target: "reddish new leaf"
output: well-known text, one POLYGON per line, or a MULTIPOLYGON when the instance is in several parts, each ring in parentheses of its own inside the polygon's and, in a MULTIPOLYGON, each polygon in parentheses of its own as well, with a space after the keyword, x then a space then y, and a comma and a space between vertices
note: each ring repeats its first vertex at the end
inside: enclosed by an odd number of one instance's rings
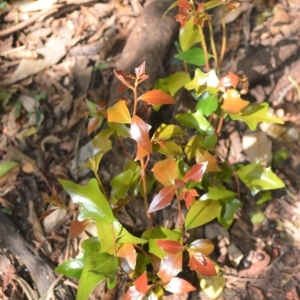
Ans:
POLYGON ((70 226, 69 231, 69 238, 73 239, 77 237, 80 233, 84 231, 87 226, 93 221, 89 219, 82 220, 84 221, 79 221, 76 219, 74 220, 73 220, 70 226))
POLYGON ((145 61, 137 68, 135 68, 136 79, 137 78, 138 78, 138 82, 140 83, 144 81, 149 78, 149 75, 146 75, 145 72, 145 61))
POLYGON ((107 114, 108 122, 125 123, 130 124, 131 122, 130 114, 127 106, 125 100, 120 100, 122 101, 119 101, 113 106, 107 109, 107 114))
POLYGON ((137 291, 135 286, 131 286, 127 291, 124 296, 123 299, 124 300, 142 300, 144 298, 145 294, 141 293, 138 291, 137 291))
POLYGON ((207 162, 203 162, 205 163, 200 163, 193 166, 191 168, 185 175, 183 179, 185 183, 193 182, 197 182, 201 181, 201 180, 203 176, 207 166, 207 162))
POLYGON ((217 87, 220 88, 224 88, 224 92, 226 89, 231 87, 236 88, 240 80, 238 76, 235 74, 231 72, 228 72, 228 73, 225 77, 221 78, 219 82, 217 87))
POLYGON ((43 220, 45 218, 51 214, 56 210, 58 209, 56 207, 55 209, 51 209, 45 212, 39 217, 39 221, 43 220))
POLYGON ((197 290, 196 289, 196 288, 187 281, 181 278, 175 277, 176 278, 172 278, 170 282, 164 286, 164 289, 170 292, 175 294, 180 293, 186 293, 197 290))
POLYGON ((97 117, 95 118, 90 118, 88 123, 87 130, 87 134, 90 135, 97 127, 99 123, 99 121, 101 118, 102 117, 97 117))
POLYGON ((152 285, 148 285, 148 280, 146 271, 145 271, 134 281, 134 285, 137 291, 143 294, 146 294, 150 288, 151 286, 152 285))
POLYGON ((165 252, 175 254, 184 250, 185 248, 182 244, 176 241, 170 240, 157 240, 156 242, 161 249, 165 252))
POLYGON ((236 90, 234 89, 230 89, 226 91, 223 96, 224 100, 222 105, 221 108, 230 114, 236 114, 242 111, 245 107, 249 105, 249 101, 246 101, 240 98, 240 96, 236 90))
POLYGON ((167 158, 167 159, 159 161, 155 164, 152 170, 154 175, 156 179, 164 185, 167 186, 173 184, 175 179, 178 177, 177 173, 177 169, 176 162, 171 158, 167 158))
POLYGON ((205 276, 213 276, 217 275, 215 268, 211 260, 204 256, 199 252, 193 252, 191 251, 189 252, 190 256, 189 266, 191 270, 195 270, 198 273, 205 276))
POLYGON ((127 78, 132 78, 132 76, 130 74, 123 71, 114 69, 114 73, 117 78, 126 86, 129 87, 131 86, 129 82, 128 83, 127 78))
POLYGON ((183 198, 185 202, 187 208, 188 208, 194 204, 195 202, 195 197, 199 196, 198 192, 194 189, 190 189, 192 190, 187 190, 183 196, 183 198))
POLYGON ((152 105, 172 104, 174 104, 176 103, 174 99, 171 96, 160 90, 153 90, 149 91, 139 97, 139 100, 142 100, 152 105))
POLYGON ((167 283, 168 282, 176 276, 182 269, 182 252, 175 254, 167 254, 161 261, 159 270, 157 273, 163 283, 167 283))
POLYGON ((171 202, 174 196, 176 191, 176 187, 173 185, 169 185, 171 186, 167 186, 160 190, 158 194, 156 195, 152 201, 148 210, 148 213, 150 213, 161 209, 169 205, 171 202))
POLYGON ((120 258, 122 258, 127 261, 128 264, 131 269, 133 270, 135 269, 136 261, 137 256, 136 251, 133 245, 131 244, 123 244, 118 251, 117 256, 120 258))
POLYGON ((151 142, 149 136, 149 131, 152 127, 146 123, 140 118, 135 115, 132 117, 130 130, 131 138, 133 139, 137 142, 138 146, 142 148, 149 154, 152 152, 152 147, 151 142))
POLYGON ((195 254, 195 252, 199 252, 205 256, 211 254, 214 249, 214 244, 208 239, 199 239, 194 241, 189 245, 189 249, 191 249, 195 254))

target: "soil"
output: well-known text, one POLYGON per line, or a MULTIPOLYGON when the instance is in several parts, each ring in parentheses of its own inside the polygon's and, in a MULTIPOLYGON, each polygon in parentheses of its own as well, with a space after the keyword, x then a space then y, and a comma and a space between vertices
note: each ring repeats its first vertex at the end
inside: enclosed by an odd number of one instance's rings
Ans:
MULTIPOLYGON (((131 94, 116 94, 118 83, 114 76, 113 69, 131 71, 145 60, 150 79, 141 88, 140 92, 147 90, 155 81, 183 68, 173 57, 176 52, 175 42, 178 35, 179 25, 172 19, 177 10, 172 11, 162 20, 161 15, 174 1, 113 0, 103 1, 82 0, 50 1, 19 2, 10 1, 0 9, 0 76, 1 80, 0 97, 0 161, 17 161, 16 167, 0 178, 0 299, 75 299, 77 282, 56 274, 53 269, 66 259, 75 257, 81 252, 80 243, 90 235, 96 234, 92 225, 76 239, 68 239, 68 230, 75 214, 61 209, 39 222, 39 217, 51 207, 43 199, 50 197, 53 187, 69 208, 75 208, 58 182, 58 178, 86 184, 93 174, 85 169, 77 170, 92 153, 91 138, 87 133, 86 100, 105 103, 110 106, 121 97, 127 99, 131 94)), ((214 242, 216 249, 212 256, 222 267, 227 284, 218 299, 249 299, 300 300, 300 189, 300 162, 299 158, 300 108, 300 5, 298 0, 243 0, 240 8, 230 19, 227 25, 227 47, 220 75, 225 75, 229 71, 249 77, 250 87, 246 99, 252 102, 268 102, 272 113, 285 121, 283 126, 261 126, 254 134, 260 142, 250 152, 245 143, 250 134, 244 123, 226 121, 218 146, 218 152, 232 164, 250 161, 260 156, 286 184, 286 188, 273 192, 271 200, 256 206, 257 198, 242 187, 243 207, 236 213, 234 222, 229 230, 224 230, 215 220, 190 234, 197 238, 206 237, 214 242), (253 216, 260 214, 264 215, 260 222, 253 221, 253 216), (261 131, 266 138, 261 140, 261 131)), ((139 107, 139 114, 154 127, 163 122, 170 122, 174 115, 194 108, 195 102, 182 91, 176 97, 177 103, 173 108, 154 113, 144 107, 139 107)), ((120 213, 118 218, 126 228, 139 235, 148 225, 141 199, 133 199, 120 213)), ((113 140, 113 149, 102 161, 99 173, 105 187, 109 192, 111 179, 122 170, 125 155, 118 140, 113 140)), ((121 276, 117 285, 111 292, 103 283, 96 288, 89 299, 122 299, 126 288, 126 279, 121 276)), ((155 217, 156 225, 172 227, 176 226, 176 210, 171 206, 155 217)), ((202 289, 189 294, 167 295, 163 299, 209 299, 202 289)), ((218 18, 214 18, 216 42, 221 40, 218 18)), ((124 140, 129 155, 135 152, 134 144, 129 140, 124 140)), ((199 286, 195 274, 186 274, 190 281, 199 286)))

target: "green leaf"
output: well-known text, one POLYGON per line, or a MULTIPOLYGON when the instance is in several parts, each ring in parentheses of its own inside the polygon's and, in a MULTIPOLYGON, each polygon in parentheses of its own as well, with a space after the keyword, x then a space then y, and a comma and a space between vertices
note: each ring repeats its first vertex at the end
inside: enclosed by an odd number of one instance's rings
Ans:
POLYGON ((0 178, 4 177, 7 173, 17 166, 18 166, 18 163, 13 161, 5 161, 7 162, 0 163, 0 178))
POLYGON ((195 71, 195 75, 192 81, 191 81, 184 86, 188 90, 195 90, 197 97, 201 96, 204 92, 208 92, 213 95, 217 93, 218 92, 218 88, 217 88, 219 81, 218 77, 213 69, 207 73, 208 74, 202 72, 198 67, 195 71))
POLYGON ((194 135, 196 136, 192 136, 186 145, 184 152, 187 156, 188 160, 190 160, 194 157, 195 157, 198 152, 200 144, 203 142, 203 137, 199 135, 194 135))
POLYGON ((139 274, 144 273, 142 272, 146 271, 146 266, 151 263, 151 262, 150 258, 142 253, 138 252, 140 253, 137 253, 137 257, 135 271, 139 274))
POLYGON ((111 186, 112 186, 110 202, 115 203, 118 199, 123 198, 126 196, 128 190, 133 182, 134 178, 135 178, 135 174, 131 169, 127 169, 113 178, 111 181, 111 186))
POLYGON ((251 217, 251 223, 253 224, 257 224, 261 223, 264 219, 265 217, 263 213, 259 211, 259 212, 254 213, 251 217))
POLYGON ((200 110, 203 114, 205 116, 209 116, 218 109, 218 98, 214 95, 210 95, 207 97, 202 99, 198 102, 196 106, 196 110, 200 110))
POLYGON ((180 122, 183 126, 194 129, 198 130, 201 133, 212 133, 212 127, 211 125, 206 119, 203 115, 201 111, 196 111, 195 113, 191 113, 190 111, 188 112, 183 114, 179 114, 175 116, 176 120, 180 122))
POLYGON ((114 219, 113 213, 109 203, 100 190, 96 179, 91 179, 86 186, 81 186, 66 180, 59 180, 64 189, 68 192, 73 202, 81 206, 81 212, 78 217, 78 220, 81 221, 89 218, 106 222, 112 222, 114 219))
POLYGON ((284 122, 278 118, 274 116, 268 111, 269 105, 268 103, 264 102, 260 104, 251 104, 249 105, 238 114, 231 114, 229 115, 232 120, 239 120, 244 121, 248 125, 251 130, 255 130, 259 122, 271 123, 284 124, 284 122))
POLYGON ((216 187, 210 187, 207 189, 209 189, 208 193, 205 194, 200 197, 200 200, 221 200, 225 201, 229 199, 232 199, 236 197, 236 194, 233 192, 229 190, 216 187))
POLYGON ((4 7, 7 5, 7 1, 4 1, 0 3, 0 9, 6 8, 4 7))
POLYGON ((180 29, 179 36, 179 40, 180 46, 183 51, 185 51, 192 47, 195 44, 201 41, 201 38, 199 33, 198 26, 194 24, 194 17, 191 17, 187 22, 184 28, 180 29))
POLYGON ((168 140, 176 136, 185 136, 187 135, 185 131, 180 127, 176 125, 172 124, 173 125, 167 125, 163 123, 162 123, 158 129, 156 131, 153 137, 151 138, 157 138, 161 140, 168 140))
POLYGON ((62 274, 68 277, 77 279, 78 280, 80 279, 84 266, 86 259, 85 257, 78 259, 74 259, 68 260, 62 263, 62 264, 55 268, 55 272, 62 274))
POLYGON ((120 137, 126 138, 130 137, 130 130, 125 124, 119 123, 110 123, 108 122, 107 124, 109 128, 113 130, 116 135, 120 137))
POLYGON ((264 168, 258 163, 254 163, 245 166, 241 168, 236 172, 241 181, 243 181, 246 186, 250 189, 253 195, 257 194, 260 190, 268 190, 279 189, 285 187, 284 182, 273 173, 270 167, 264 168))
MULTIPOLYGON (((187 62, 188 63, 198 66, 202 66, 205 65, 206 61, 205 62, 205 57, 203 49, 198 47, 197 47, 178 53, 175 57, 187 62)), ((208 58, 212 57, 212 55, 208 54, 208 58)))
POLYGON ((262 204, 266 202, 271 199, 272 199, 272 192, 270 191, 265 191, 267 192, 263 192, 261 193, 261 197, 258 201, 257 200, 255 204, 258 205, 262 204))
POLYGON ((190 76, 188 72, 177 72, 173 74, 164 79, 166 84, 168 88, 168 90, 171 96, 174 96, 179 89, 180 89, 191 80, 190 76))
POLYGON ((235 198, 228 201, 222 203, 222 207, 219 211, 218 219, 219 223, 224 227, 222 228, 228 229, 231 225, 234 219, 234 214, 236 213, 237 209, 243 205, 237 198, 235 198))
POLYGON ((101 282, 106 279, 108 280, 108 286, 110 289, 114 287, 116 282, 116 276, 118 272, 118 264, 119 266, 118 258, 113 256, 106 253, 95 253, 97 254, 92 254, 88 256, 81 276, 79 282, 78 290, 76 300, 86 300, 90 295, 96 286, 101 282))
POLYGON ((110 137, 113 133, 113 130, 109 129, 106 129, 97 134, 93 139, 93 144, 94 148, 93 153, 94 155, 99 152, 105 153, 112 149, 112 143, 110 139, 110 137))
POLYGON ((224 5, 224 1, 220 0, 210 0, 212 1, 207 1, 204 5, 204 9, 206 10, 222 5, 224 5))
MULTIPOLYGON (((11 98, 17 91, 17 89, 13 88, 6 88, 1 90, 0 91, 0 102, 2 102, 2 107, 5 107, 9 102, 11 98)), ((3 3, 2 1, 1 5, 3 3)), ((4 3, 6 3, 5 1, 4 3)))
POLYGON ((201 226, 211 221, 217 217, 219 212, 220 204, 219 202, 212 200, 209 200, 205 201, 196 201, 194 205, 192 206, 191 207, 187 214, 185 222, 185 226, 186 230, 189 230, 196 227, 201 226))
POLYGON ((208 151, 213 151, 215 149, 215 145, 216 145, 218 141, 218 136, 216 134, 212 134, 210 135, 205 137, 204 140, 200 141, 201 148, 202 148, 208 151))
POLYGON ((160 228, 156 228, 147 230, 142 234, 142 238, 148 240, 149 246, 149 252, 157 256, 162 259, 166 254, 158 245, 156 242, 157 240, 161 240, 165 239, 169 240, 178 241, 181 235, 181 233, 175 230, 171 230, 167 228, 162 227, 160 228))
POLYGON ((172 141, 165 141, 164 144, 164 146, 162 146, 158 144, 154 144, 153 147, 153 151, 158 152, 165 155, 169 157, 177 156, 181 156, 183 153, 182 148, 176 143, 172 141))

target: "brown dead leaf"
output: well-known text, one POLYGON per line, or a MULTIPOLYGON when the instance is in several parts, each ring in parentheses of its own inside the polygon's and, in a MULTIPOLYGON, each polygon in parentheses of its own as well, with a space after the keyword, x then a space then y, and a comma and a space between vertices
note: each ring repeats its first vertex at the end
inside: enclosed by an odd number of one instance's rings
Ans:
POLYGON ((73 101, 73 97, 71 93, 69 91, 60 97, 60 101, 58 105, 54 108, 54 113, 56 118, 61 118, 62 114, 67 114, 70 110, 72 106, 73 101))
POLYGON ((42 141, 41 144, 41 148, 44 153, 46 150, 45 145, 48 144, 57 144, 61 142, 61 141, 62 140, 57 137, 53 135, 48 135, 50 136, 46 136, 42 141))

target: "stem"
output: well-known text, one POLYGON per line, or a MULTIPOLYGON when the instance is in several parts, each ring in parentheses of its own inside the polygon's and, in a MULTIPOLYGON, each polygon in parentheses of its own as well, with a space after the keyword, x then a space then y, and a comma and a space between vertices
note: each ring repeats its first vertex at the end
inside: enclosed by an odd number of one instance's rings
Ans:
POLYGON ((179 221, 179 225, 181 230, 181 237, 182 241, 180 242, 183 242, 185 232, 184 231, 184 227, 183 223, 182 212, 179 198, 177 197, 176 197, 178 212, 179 221))
POLYGON ((210 37, 210 41, 214 58, 216 67, 214 68, 216 68, 216 72, 219 77, 220 70, 220 67, 217 53, 214 37, 213 26, 212 28, 212 23, 210 20, 208 23, 209 27, 210 37))
POLYGON ((134 94, 134 104, 133 115, 136 115, 137 105, 137 101, 138 103, 137 98, 137 92, 138 80, 136 79, 134 86, 132 89, 134 94))
POLYGON ((223 9, 222 24, 222 44, 221 48, 219 64, 220 66, 221 67, 224 57, 226 46, 226 30, 225 15, 226 11, 225 10, 225 5, 223 5, 223 9))
POLYGON ((220 134, 222 127, 224 119, 224 111, 223 109, 221 115, 218 126, 216 133, 218 136, 220 134))
POLYGON ((144 200, 144 204, 148 221, 150 229, 151 228, 153 228, 153 224, 151 214, 148 213, 149 205, 148 206, 147 191, 147 186, 145 172, 146 166, 145 168, 144 158, 141 158, 140 161, 141 168, 142 172, 142 176, 143 188, 144 195, 143 196, 144 200))
POLYGON ((208 56, 207 47, 204 35, 203 30, 201 26, 198 26, 199 30, 199 34, 201 39, 201 45, 203 49, 205 58, 206 67, 206 71, 209 72, 210 70, 209 62, 208 60, 208 56))
POLYGON ((98 173, 94 171, 94 174, 95 176, 101 191, 106 199, 108 200, 108 197, 105 190, 103 185, 99 177, 98 173))

